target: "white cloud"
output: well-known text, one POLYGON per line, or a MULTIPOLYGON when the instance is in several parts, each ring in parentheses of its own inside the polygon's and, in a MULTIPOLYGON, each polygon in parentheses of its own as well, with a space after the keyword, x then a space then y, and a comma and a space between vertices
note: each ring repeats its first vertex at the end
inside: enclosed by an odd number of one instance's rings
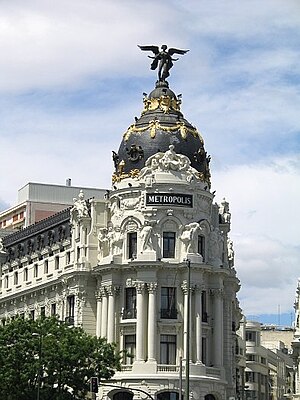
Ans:
POLYGON ((290 159, 268 159, 265 164, 236 166, 224 171, 213 174, 214 184, 218 191, 217 201, 220 202, 223 195, 229 200, 232 214, 232 229, 231 236, 234 240, 235 246, 235 265, 242 287, 240 294, 241 306, 246 314, 259 314, 276 313, 276 307, 280 304, 282 312, 290 311, 293 306, 296 287, 300 269, 300 214, 298 210, 300 202, 300 190, 299 181, 300 159, 295 157, 290 159))
POLYGON ((0 73, 0 208, 5 203, 15 203, 17 189, 29 181, 63 183, 70 176, 74 185, 109 187, 112 169, 111 150, 117 150, 123 133, 142 108, 141 93, 152 89, 156 76, 150 69, 150 60, 136 48, 137 44, 159 44, 192 49, 171 71, 170 86, 178 93, 183 92, 183 111, 187 119, 196 125, 203 134, 207 150, 212 156, 212 181, 219 202, 224 195, 231 203, 232 219, 232 236, 235 241, 236 267, 242 281, 241 300, 245 312, 255 314, 276 311, 279 297, 284 310, 293 303, 299 267, 299 171, 299 113, 300 95, 296 75, 299 70, 298 50, 300 26, 299 4, 297 0, 247 0, 241 3, 231 0, 187 0, 183 2, 105 0, 62 0, 58 2, 31 0, 9 0, 1 2, 0 73), (89 92, 96 96, 90 108, 87 100, 89 92), (132 96, 136 87, 137 95, 132 96))

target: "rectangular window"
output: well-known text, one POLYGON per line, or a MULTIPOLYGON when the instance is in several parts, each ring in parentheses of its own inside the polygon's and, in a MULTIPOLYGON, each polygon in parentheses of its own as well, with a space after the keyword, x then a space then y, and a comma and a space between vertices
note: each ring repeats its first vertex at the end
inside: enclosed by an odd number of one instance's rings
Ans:
POLYGON ((42 306, 40 309, 40 314, 41 318, 44 318, 46 314, 45 310, 45 306, 42 306))
POLYGON ((127 237, 128 243, 128 258, 131 259, 135 259, 137 255, 137 233, 135 232, 130 232, 127 237))
POLYGON ((52 303, 51 306, 51 316, 56 316, 56 303, 52 303))
POLYGON ((18 285, 18 272, 15 272, 14 275, 14 284, 17 285, 18 285))
POLYGON ((123 313, 123 319, 129 319, 136 318, 136 288, 130 287, 129 288, 125 288, 125 307, 123 313))
POLYGON ((45 260, 44 263, 44 273, 47 274, 48 274, 49 270, 49 265, 48 260, 45 260))
POLYGON ((162 364, 175 365, 176 363, 176 335, 161 335, 160 338, 160 363, 162 364))
POLYGON ((247 382, 255 382, 255 373, 251 371, 246 371, 246 377, 245 375, 246 381, 247 382))
POLYGON ((69 251, 67 252, 66 253, 66 265, 69 265, 70 263, 71 258, 70 251, 69 251))
POLYGON ((5 276, 4 281, 4 288, 8 288, 8 284, 9 280, 8 276, 5 276))
POLYGON ((254 331, 246 331, 246 341, 255 342, 256 342, 256 332, 254 331))
POLYGON ((176 288, 172 287, 162 287, 161 290, 161 318, 164 319, 175 319, 177 318, 176 299, 176 288))
POLYGON ((20 212, 19 217, 21 219, 25 218, 24 217, 24 212, 22 212, 24 211, 20 212))
POLYGON ((27 281, 28 279, 28 270, 27 266, 24 270, 24 281, 27 281))
POLYGON ((124 349, 126 352, 124 355, 124 364, 129 365, 127 364, 132 364, 135 358, 136 350, 136 335, 125 335, 124 338, 124 349))
POLYGON ((58 270, 59 268, 59 256, 55 256, 55 270, 58 270))
POLYGON ((246 360, 249 361, 255 361, 256 357, 254 354, 246 354, 246 360))
POLYGON ((163 258, 174 258, 175 256, 175 245, 176 233, 174 232, 163 232, 163 258))
POLYGON ((67 315, 65 320, 68 324, 73 325, 74 325, 74 321, 75 303, 75 295, 71 295, 67 297, 67 315))
POLYGON ((201 294, 201 308, 202 322, 208 322, 207 305, 207 293, 206 291, 202 291, 201 294))
POLYGON ((30 313, 30 317, 33 321, 35 318, 35 310, 31 310, 30 313))
POLYGON ((13 218, 13 222, 16 222, 18 219, 18 215, 14 215, 13 218))
POLYGON ((199 235, 198 238, 198 255, 199 253, 202 257, 203 261, 205 261, 205 237, 201 235, 199 235))
POLYGON ((34 277, 37 278, 38 276, 38 264, 35 264, 34 267, 34 277))
POLYGON ((202 337, 202 363, 206 365, 207 363, 207 339, 204 337, 202 337))

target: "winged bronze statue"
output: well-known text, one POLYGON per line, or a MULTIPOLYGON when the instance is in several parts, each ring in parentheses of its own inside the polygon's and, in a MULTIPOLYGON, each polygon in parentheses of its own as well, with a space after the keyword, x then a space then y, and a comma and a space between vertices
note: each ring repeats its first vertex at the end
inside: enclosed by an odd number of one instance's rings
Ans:
POLYGON ((154 56, 147 56, 154 60, 151 64, 151 69, 154 70, 158 67, 158 81, 165 81, 170 74, 168 73, 173 66, 173 61, 177 61, 179 58, 171 58, 175 54, 184 55, 190 50, 183 50, 174 48, 170 48, 167 50, 167 45, 162 45, 160 50, 158 46, 150 45, 143 46, 137 45, 143 51, 152 51, 154 54, 154 56))

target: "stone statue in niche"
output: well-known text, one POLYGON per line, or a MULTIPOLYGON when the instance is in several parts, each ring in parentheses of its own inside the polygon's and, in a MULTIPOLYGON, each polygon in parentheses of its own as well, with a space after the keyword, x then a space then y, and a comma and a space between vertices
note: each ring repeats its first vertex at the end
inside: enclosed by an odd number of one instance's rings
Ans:
POLYGON ((196 222, 192 222, 192 223, 185 225, 184 229, 180 237, 180 238, 184 245, 184 251, 187 253, 197 253, 198 251, 197 247, 198 243, 198 236, 200 228, 199 224, 196 222))
POLYGON ((228 239, 227 242, 228 261, 228 264, 230 268, 233 268, 234 264, 234 256, 233 241, 230 239, 228 239))
POLYGON ((115 230, 111 227, 109 227, 108 236, 109 240, 109 244, 112 255, 119 255, 122 253, 123 239, 123 235, 119 227, 116 227, 115 230))
POLYGON ((77 218, 85 217, 89 216, 89 213, 87 203, 85 199, 84 201, 84 194, 82 190, 81 189, 78 195, 78 198, 73 198, 74 204, 70 212, 71 214, 71 219, 73 220, 77 218))
POLYGON ((141 232, 142 252, 145 251, 150 251, 154 250, 153 241, 153 236, 154 238, 153 232, 153 228, 150 223, 150 221, 145 220, 145 224, 142 229, 141 232))
POLYGON ((209 248, 209 258, 213 263, 214 264, 218 264, 218 265, 222 264, 222 258, 223 252, 224 240, 220 231, 217 227, 210 233, 209 248))
POLYGON ((99 256, 98 258, 99 260, 105 257, 109 254, 109 239, 107 233, 108 233, 106 228, 101 228, 98 235, 99 249, 99 256))
POLYGON ((219 213, 220 223, 230 223, 231 218, 231 214, 229 211, 229 204, 224 198, 220 206, 219 207, 219 213))

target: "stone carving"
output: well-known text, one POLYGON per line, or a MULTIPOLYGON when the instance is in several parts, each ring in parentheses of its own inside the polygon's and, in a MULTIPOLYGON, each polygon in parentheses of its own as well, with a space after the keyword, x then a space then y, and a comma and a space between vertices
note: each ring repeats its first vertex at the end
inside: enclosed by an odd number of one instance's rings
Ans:
POLYGON ((99 249, 99 255, 98 259, 100 260, 101 259, 109 254, 109 239, 107 234, 108 232, 106 228, 101 228, 98 235, 99 249))
POLYGON ((145 224, 141 231, 142 253, 144 251, 150 251, 154 250, 153 241, 154 236, 153 233, 153 228, 150 223, 149 221, 145 220, 145 224))
POLYGON ((127 153, 129 157, 128 158, 129 160, 133 162, 137 162, 143 158, 144 156, 144 152, 141 146, 137 146, 134 144, 132 145, 131 145, 130 149, 126 148, 127 153))
POLYGON ((233 241, 230 239, 228 239, 227 242, 228 261, 228 264, 230 268, 233 268, 234 264, 234 256, 233 241))
POLYGON ((112 255, 118 255, 122 253, 123 237, 123 236, 119 227, 116 227, 114 230, 113 227, 109 227, 108 234, 109 244, 110 250, 112 253, 112 255))
POLYGON ((184 245, 184 251, 187 253, 197 253, 198 234, 200 229, 199 224, 196 222, 192 222, 192 223, 185 225, 184 229, 180 237, 180 238, 184 245))
POLYGON ((84 194, 82 190, 81 189, 78 195, 78 198, 73 198, 74 204, 70 212, 71 214, 71 220, 73 220, 77 218, 86 217, 90 216, 89 215, 89 212, 86 200, 84 200, 84 194))
POLYGON ((4 254, 5 253, 4 249, 3 238, 0 238, 0 255, 1 253, 4 254))
POLYGON ((231 218, 231 214, 229 211, 229 204, 224 198, 220 206, 219 207, 219 213, 220 223, 230 223, 231 218))
POLYGON ((222 264, 223 244, 224 240, 220 231, 217 227, 210 233, 209 244, 209 258, 211 262, 215 265, 220 266, 218 265, 222 264))

